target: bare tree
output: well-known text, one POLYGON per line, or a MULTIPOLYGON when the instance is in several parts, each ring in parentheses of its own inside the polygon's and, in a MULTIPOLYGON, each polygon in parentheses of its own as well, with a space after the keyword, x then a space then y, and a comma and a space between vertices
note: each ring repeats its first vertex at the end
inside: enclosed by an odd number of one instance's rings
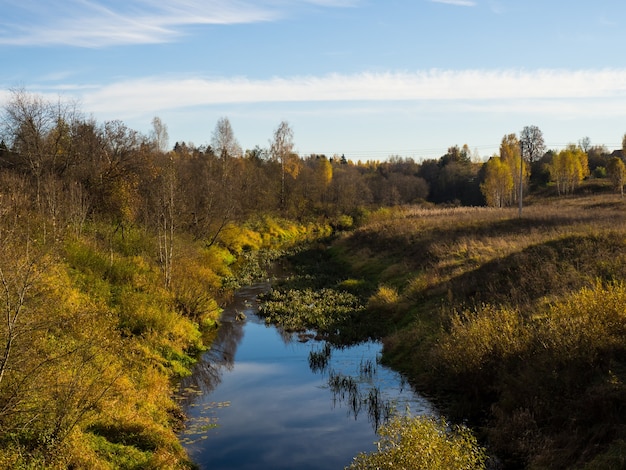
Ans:
POLYGON ((542 132, 537 126, 532 125, 524 127, 520 134, 519 142, 522 161, 520 167, 520 175, 519 196, 518 200, 519 204, 519 216, 522 217, 523 203, 523 180, 524 164, 526 161, 532 163, 540 159, 543 155, 545 151, 545 144, 542 132))
POLYGON ((285 180, 289 159, 293 152, 294 145, 293 138, 293 131, 287 121, 282 121, 277 128, 274 133, 273 139, 270 143, 270 154, 272 159, 280 163, 281 173, 280 200, 280 205, 284 210, 286 202, 286 193, 285 180))
POLYGON ((164 275, 165 288, 171 287, 174 246, 174 241, 176 216, 176 191, 177 177, 173 159, 171 153, 168 160, 162 169, 162 174, 160 178, 160 192, 159 202, 160 207, 158 224, 159 259, 164 275))
POLYGON ((10 92, 10 97, 3 110, 2 121, 2 133, 12 151, 18 156, 18 165, 34 179, 36 187, 36 205, 41 208, 41 184, 45 174, 61 174, 69 167, 76 158, 76 154, 72 149, 72 134, 79 116, 74 103, 67 103, 59 101, 55 103, 44 100, 41 96, 30 94, 21 89, 17 89, 10 92))
POLYGON ((169 143, 169 137, 167 125, 163 123, 159 117, 155 116, 152 121, 152 130, 150 134, 150 138, 156 150, 164 153, 168 151, 169 143))
POLYGON ((235 136, 229 120, 227 117, 223 117, 218 120, 212 136, 211 145, 216 156, 223 159, 229 157, 240 157, 242 154, 242 150, 235 136))
POLYGON ((588 152, 591 147, 591 141, 590 137, 586 136, 579 140, 578 144, 581 149, 586 153, 588 153, 588 152))
POLYGON ((535 162, 541 158, 545 152, 546 149, 543 135, 541 130, 536 126, 533 125, 524 127, 520 134, 520 139, 519 139, 521 148, 522 158, 531 163, 535 162))

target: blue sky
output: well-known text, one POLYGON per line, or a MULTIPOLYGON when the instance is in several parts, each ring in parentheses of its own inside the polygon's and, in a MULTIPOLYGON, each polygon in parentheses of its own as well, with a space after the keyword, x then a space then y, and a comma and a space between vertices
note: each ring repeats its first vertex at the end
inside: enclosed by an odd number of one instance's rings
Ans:
POLYGON ((219 118, 228 117, 242 148, 266 147, 280 121, 287 120, 293 129, 296 149, 301 153, 343 154, 355 160, 398 155, 417 158, 439 158, 449 146, 466 144, 484 158, 496 152, 504 134, 519 133, 525 125, 539 125, 549 147, 557 149, 588 135, 592 143, 618 149, 626 129, 626 55, 623 51, 626 4, 623 0, 572 1, 568 0, 42 0, 0 0, 0 105, 7 100, 9 89, 19 88, 51 98, 77 99, 81 110, 101 122, 118 118, 133 128, 148 134, 153 116, 158 116, 168 126, 171 146, 177 140, 207 145, 219 118))

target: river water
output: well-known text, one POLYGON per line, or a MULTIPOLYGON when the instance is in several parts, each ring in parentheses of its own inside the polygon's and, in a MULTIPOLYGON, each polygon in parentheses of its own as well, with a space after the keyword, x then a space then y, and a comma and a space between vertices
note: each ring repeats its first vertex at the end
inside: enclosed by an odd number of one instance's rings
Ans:
POLYGON ((191 376, 182 381, 179 395, 188 418, 187 429, 179 436, 191 459, 202 469, 220 470, 343 469, 360 452, 375 451, 376 430, 393 409, 402 413, 409 409, 412 414, 432 414, 434 410, 426 399, 415 393, 399 374, 377 363, 382 346, 374 341, 336 350, 309 336, 288 334, 264 323, 255 313, 258 307, 257 295, 269 289, 270 283, 264 282, 240 289, 222 315, 221 325, 211 349, 204 354, 191 376))

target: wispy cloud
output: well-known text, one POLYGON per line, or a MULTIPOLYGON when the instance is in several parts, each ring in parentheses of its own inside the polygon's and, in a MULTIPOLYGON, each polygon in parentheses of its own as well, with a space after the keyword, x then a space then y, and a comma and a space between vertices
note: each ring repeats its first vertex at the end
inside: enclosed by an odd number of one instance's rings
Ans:
POLYGON ((476 6, 476 2, 471 0, 429 0, 434 3, 439 3, 452 5, 459 6, 471 7, 476 6))
POLYGON ((321 6, 330 7, 353 7, 358 5, 362 0, 304 0, 305 2, 321 6))
MULTIPOLYGON (((287 14, 289 4, 279 3, 269 0, 254 1, 250 0, 171 0, 160 2, 145 0, 73 0, 23 1, 7 0, 0 22, 0 45, 27 46, 41 46, 64 45, 82 47, 99 47, 117 45, 162 43, 174 40, 184 34, 186 25, 235 24, 275 21, 287 14)), ((295 3, 311 3, 326 7, 346 7, 356 5, 357 0, 301 0, 295 3)))
POLYGON ((337 74, 256 80, 243 77, 206 79, 197 78, 167 79, 150 78, 120 82, 81 92, 82 101, 91 112, 112 111, 122 106, 132 109, 155 110, 230 103, 376 101, 438 100, 451 101, 491 101, 514 100, 617 99, 626 100, 626 69, 582 70, 539 70, 535 71, 513 70, 434 70, 410 73, 363 73, 351 75, 337 74))

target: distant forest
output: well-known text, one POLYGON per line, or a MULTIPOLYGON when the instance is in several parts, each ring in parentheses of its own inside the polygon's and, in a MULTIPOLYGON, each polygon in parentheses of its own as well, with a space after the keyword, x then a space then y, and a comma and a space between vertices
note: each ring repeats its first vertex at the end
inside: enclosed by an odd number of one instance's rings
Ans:
POLYGON ((520 179, 526 188, 544 187, 553 181, 559 192, 569 193, 586 177, 612 177, 618 190, 623 185, 613 158, 621 159, 623 151, 609 153, 604 146, 591 146, 588 137, 560 151, 546 150, 540 130, 532 125, 520 133, 503 136, 499 154, 484 162, 474 159, 468 145, 450 147, 443 157, 418 162, 411 158, 391 156, 385 161, 354 162, 338 155, 299 155, 294 152, 294 134, 287 121, 279 124, 267 147, 242 150, 227 117, 218 120, 209 145, 196 147, 180 141, 170 148, 167 127, 158 117, 153 118, 151 134, 144 135, 118 121, 97 122, 87 118, 72 104, 45 101, 42 97, 15 90, 4 108, 1 125, 0 162, 4 177, 26 178, 32 188, 36 204, 54 220, 65 217, 85 217, 92 213, 106 215, 121 224, 137 220, 150 225, 158 224, 166 205, 170 216, 177 215, 176 226, 200 237, 218 230, 227 221, 243 220, 252 212, 264 210, 299 219, 313 216, 334 217, 340 214, 353 214, 364 206, 387 206, 428 202, 439 204, 504 206, 517 203, 520 179), (520 159, 525 164, 520 172, 520 159))

